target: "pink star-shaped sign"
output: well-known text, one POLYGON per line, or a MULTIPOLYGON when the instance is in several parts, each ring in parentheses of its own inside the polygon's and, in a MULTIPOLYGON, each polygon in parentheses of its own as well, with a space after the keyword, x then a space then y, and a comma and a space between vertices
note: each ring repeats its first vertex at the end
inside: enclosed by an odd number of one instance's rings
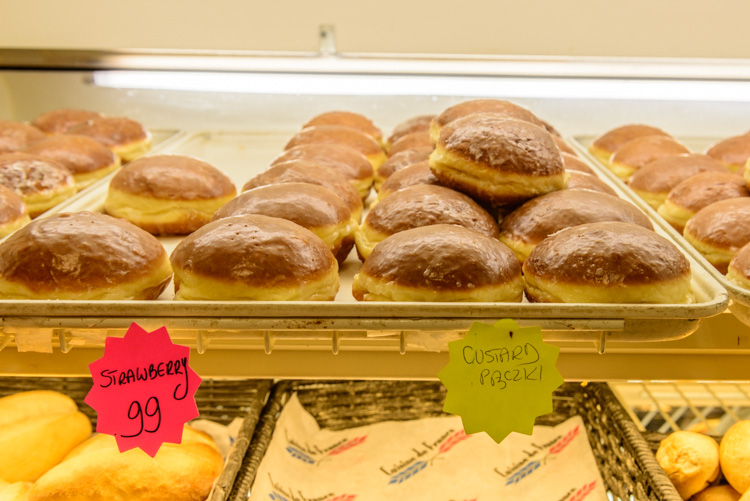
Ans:
POLYGON ((93 385, 85 400, 98 413, 97 432, 115 435, 120 453, 138 447, 153 457, 164 442, 181 444, 184 423, 199 416, 194 396, 202 380, 189 366, 189 347, 173 344, 165 327, 149 333, 133 322, 123 338, 106 337, 104 356, 89 365, 93 380, 93 385))

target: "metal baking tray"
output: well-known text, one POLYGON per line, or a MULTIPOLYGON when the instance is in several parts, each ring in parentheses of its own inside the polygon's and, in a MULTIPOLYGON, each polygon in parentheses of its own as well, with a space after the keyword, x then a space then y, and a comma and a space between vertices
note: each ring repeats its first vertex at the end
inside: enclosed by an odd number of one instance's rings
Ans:
MULTIPOLYGON (((172 285, 156 301, 0 301, 0 314, 3 318, 5 335, 23 336, 46 328, 63 350, 75 345, 98 346, 103 344, 105 332, 125 329, 133 321, 152 326, 168 325, 171 333, 202 350, 209 339, 214 345, 263 347, 269 354, 275 341, 290 343, 295 340, 312 349, 322 349, 322 341, 333 342, 333 352, 337 353, 339 340, 347 339, 362 349, 384 349, 386 339, 400 339, 401 352, 413 340, 428 351, 446 350, 448 341, 462 336, 474 321, 493 322, 502 318, 514 318, 522 324, 541 326, 548 341, 661 341, 684 338, 696 330, 703 319, 725 311, 728 301, 726 293, 691 256, 692 284, 696 299, 694 304, 574 304, 486 303, 356 302, 351 293, 352 278, 361 266, 354 251, 340 268, 341 288, 334 302, 174 301, 172 285)), ((240 189, 245 182, 265 169, 293 133, 213 132, 194 133, 172 143, 161 151, 198 157, 224 170, 240 189)), ((105 178, 89 190, 85 197, 79 197, 64 208, 68 211, 101 211, 110 178, 105 178)), ((169 253, 178 242, 177 237, 160 238, 169 253)), ((612 183, 620 194, 624 190, 612 183)))
MULTIPOLYGON (((601 177, 609 180, 625 192, 630 200, 640 208, 683 248, 687 254, 709 272, 712 276, 727 292, 730 300, 729 309, 734 314, 745 324, 750 326, 750 291, 730 281, 709 262, 677 231, 655 210, 643 200, 620 179, 588 152, 588 147, 596 136, 577 136, 568 140, 577 149, 596 167, 601 177)), ((695 152, 703 152, 711 145, 724 138, 708 137, 678 137, 677 139, 695 152)))

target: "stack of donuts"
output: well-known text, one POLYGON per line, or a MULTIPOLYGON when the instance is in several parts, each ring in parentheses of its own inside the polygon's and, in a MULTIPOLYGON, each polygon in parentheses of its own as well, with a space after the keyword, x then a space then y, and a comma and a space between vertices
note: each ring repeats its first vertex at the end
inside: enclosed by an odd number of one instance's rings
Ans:
POLYGON ((709 146, 704 153, 693 153, 663 130, 650 126, 637 124, 618 127, 595 139, 589 150, 616 174, 628 183, 629 187, 650 205, 713 265, 741 287, 750 288, 750 247, 742 249, 750 243, 750 175, 747 168, 750 161, 750 133, 729 137, 709 146))

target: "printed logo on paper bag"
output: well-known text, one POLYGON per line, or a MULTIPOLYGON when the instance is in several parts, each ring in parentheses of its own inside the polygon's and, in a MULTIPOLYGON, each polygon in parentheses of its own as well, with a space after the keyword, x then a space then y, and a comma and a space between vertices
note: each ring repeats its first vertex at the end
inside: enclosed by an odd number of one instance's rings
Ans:
POLYGON ((498 444, 512 432, 532 435, 535 418, 553 411, 552 392, 565 381, 555 367, 560 348, 543 343, 540 327, 520 327, 513 320, 503 319, 493 325, 474 323, 464 339, 449 343, 450 363, 437 375, 448 390, 444 408, 446 412, 461 416, 465 431, 470 434, 485 430, 498 444))
POLYGON ((304 494, 298 490, 296 492, 292 489, 275 482, 269 473, 269 482, 271 483, 273 491, 267 496, 273 501, 356 501, 356 494, 343 494, 331 493, 312 495, 308 492, 304 494))
POLYGON ((434 440, 430 441, 425 441, 413 448, 408 456, 389 467, 381 466, 379 470, 389 477, 388 484, 400 484, 408 480, 425 469, 439 459, 459 443, 470 437, 462 430, 456 431, 452 429, 447 431, 441 436, 434 440))
POLYGON ((173 344, 165 327, 149 333, 133 322, 123 338, 106 337, 104 356, 89 365, 94 385, 84 401, 98 412, 97 432, 115 435, 120 453, 138 447, 151 456, 155 456, 163 442, 181 443, 184 423, 199 416, 194 396, 202 380, 189 366, 189 348, 173 344))
POLYGON ((287 437, 287 442, 286 451, 294 458, 311 465, 319 465, 324 461, 341 454, 365 442, 367 435, 363 435, 352 439, 345 439, 333 444, 328 447, 322 448, 315 446, 303 445, 294 440, 287 437))

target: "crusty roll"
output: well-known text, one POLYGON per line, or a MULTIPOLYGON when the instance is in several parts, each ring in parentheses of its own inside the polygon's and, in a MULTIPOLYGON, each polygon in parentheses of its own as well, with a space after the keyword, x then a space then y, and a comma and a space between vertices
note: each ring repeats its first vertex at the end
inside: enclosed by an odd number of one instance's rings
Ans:
POLYGON ((107 437, 104 444, 67 459, 41 477, 33 486, 29 494, 29 501, 85 500, 90 501, 204 501, 208 496, 214 482, 221 473, 223 461, 219 452, 208 444, 189 441, 181 444, 164 443, 153 459, 139 449, 133 449, 120 454, 113 437, 107 437))
POLYGON ((344 261, 353 247, 357 221, 353 218, 348 205, 330 189, 323 186, 306 183, 287 183, 259 187, 244 192, 217 211, 213 219, 215 220, 227 217, 251 214, 259 214, 289 220, 313 232, 327 244, 339 263, 344 261))
POLYGON ((0 462, 0 477, 7 482, 34 481, 58 463, 76 446, 88 438, 92 430, 90 421, 83 413, 75 411, 66 413, 46 415, 39 415, 9 424, 0 429, 0 462))
POLYGON ((266 185, 289 183, 308 183, 320 185, 330 189, 338 196, 347 203, 355 220, 360 222, 363 210, 363 204, 360 196, 345 176, 336 170, 326 167, 313 161, 299 160, 293 160, 276 164, 264 172, 254 177, 243 186, 243 191, 266 185))
POLYGON ((12 153, 0 154, 0 184, 8 188, 21 197, 27 208, 30 217, 35 217, 77 193, 73 175, 60 164, 40 156, 20 152, 12 153))
POLYGON ((607 194, 619 197, 616 191, 611 186, 594 174, 589 174, 580 171, 570 170, 568 173, 569 177, 567 189, 574 190, 588 190, 607 194))
POLYGON ((59 214, 46 219, 38 219, 17 231, 0 244, 0 297, 11 299, 76 299, 81 300, 156 299, 171 279, 171 271, 165 250, 156 238, 126 221, 98 213, 81 212, 73 214, 59 214))
POLYGON ((448 188, 432 185, 416 185, 399 190, 379 203, 371 209, 356 234, 355 240, 360 258, 365 259, 370 255, 374 247, 391 235, 413 228, 439 224, 450 224, 462 226, 493 238, 498 236, 498 225, 494 218, 468 196, 448 188))
POLYGON ((36 118, 31 124, 47 134, 63 134, 68 132, 73 128, 82 124, 90 120, 100 118, 103 114, 96 112, 86 110, 74 109, 58 109, 44 113, 36 118))
POLYGON ((567 187, 568 175, 564 168, 560 152, 550 134, 543 128, 522 120, 509 119, 493 114, 475 114, 456 120, 442 127, 435 151, 430 156, 430 167, 443 185, 462 191, 478 201, 492 206, 503 207, 518 205, 536 196, 567 187))
POLYGON ((687 154, 660 158, 648 163, 636 171, 627 183, 631 189, 652 207, 656 209, 665 202, 670 191, 681 182, 697 174, 710 171, 715 172, 728 172, 727 168, 712 158, 702 154, 687 154))
POLYGON ((627 180, 639 169, 649 163, 661 158, 691 153, 688 148, 673 138, 660 135, 639 137, 621 146, 610 158, 608 166, 620 179, 627 180))
POLYGON ((220 170, 205 162, 189 157, 177 155, 158 155, 141 158, 125 165, 111 180, 104 204, 105 211, 112 216, 122 218, 155 235, 189 234, 210 221, 216 211, 237 195, 236 189, 229 177, 220 170))
POLYGON ((750 242, 738 250, 732 258, 728 266, 727 277, 729 280, 742 287, 750 290, 750 242))
POLYGON ((401 152, 412 150, 425 149, 433 149, 434 147, 428 131, 417 131, 403 136, 391 145, 391 147, 388 152, 388 156, 390 157, 401 152))
POLYGON ((0 501, 28 501, 28 494, 32 485, 32 482, 16 482, 4 487, 0 486, 0 501))
POLYGON ((427 160, 434 149, 433 147, 402 151, 391 156, 377 171, 374 178, 374 187, 376 191, 380 191, 383 183, 395 173, 403 169, 420 162, 427 160))
POLYGON ((19 122, 0 120, 0 153, 5 153, 19 151, 34 143, 45 138, 45 133, 33 126, 19 122))
POLYGON ((306 122, 301 128, 305 128, 322 125, 338 125, 345 126, 356 129, 370 136, 380 144, 383 145, 383 138, 382 131, 368 118, 364 115, 348 111, 330 111, 318 115, 306 122))
POLYGON ((0 184, 0 239, 12 233, 31 221, 25 204, 20 196, 13 191, 0 184))
POLYGON ((386 151, 388 151, 393 143, 395 143, 400 138, 410 133, 414 132, 425 131, 429 132, 430 128, 430 124, 437 115, 421 115, 413 117, 402 122, 397 125, 394 128, 385 145, 386 151))
POLYGON ((91 119, 70 129, 69 133, 93 138, 109 148, 124 162, 128 162, 143 155, 151 149, 152 134, 140 123, 127 117, 115 117, 103 116, 91 119))
POLYGON ((708 148, 705 153, 723 164, 733 172, 739 172, 750 158, 750 132, 722 140, 715 143, 708 148))
POLYGON ((534 302, 597 303, 687 303, 692 301, 690 264, 686 257, 668 240, 652 231, 632 223, 614 222, 600 222, 575 226, 560 231, 539 243, 523 264, 527 298, 534 302))
POLYGON ((661 136, 671 137, 669 134, 658 128, 646 125, 638 124, 628 124, 611 130, 593 140, 589 148, 590 152, 605 165, 609 166, 610 157, 622 146, 630 141, 639 137, 660 135, 661 136))
POLYGON ((592 168, 582 160, 576 156, 573 155, 566 152, 561 153, 563 160, 564 168, 569 171, 576 171, 585 173, 593 175, 596 175, 592 168))
POLYGON ((549 236, 562 229, 581 224, 608 221, 618 221, 636 224, 648 229, 654 229, 648 217, 632 204, 614 196, 602 193, 569 189, 554 192, 534 198, 513 211, 501 223, 500 241, 513 250, 520 262, 524 262, 536 245, 549 236))
POLYGON ((44 390, 34 390, 17 393, 0 398, 0 429, 16 422, 23 422, 29 419, 44 416, 72 413, 78 410, 74 401, 66 395, 60 392, 44 390))
POLYGON ((489 113, 496 114, 534 124, 543 128, 553 135, 559 135, 553 127, 527 109, 519 105, 506 100, 488 99, 479 99, 462 102, 446 109, 431 122, 430 127, 430 134, 433 143, 438 143, 440 132, 444 126, 469 115, 484 113, 489 113))
POLYGON ((740 493, 746 495, 750 488, 750 420, 744 420, 736 423, 730 427, 722 438, 719 452, 721 465, 721 469, 726 479, 732 487, 740 493))
POLYGON ((346 146, 334 144, 307 144, 289 149, 283 152, 271 162, 271 166, 281 163, 298 160, 313 162, 326 167, 332 168, 340 172, 349 180, 359 194, 362 200, 366 199, 373 183, 374 171, 366 157, 361 153, 346 146))
POLYGON ((522 298, 523 280, 519 263, 510 249, 496 239, 456 225, 436 225, 412 229, 397 233, 380 242, 355 276, 352 291, 355 298, 361 301, 419 301, 442 302, 470 301, 477 302, 520 302, 522 298))
POLYGON ((365 155, 375 172, 386 159, 386 155, 381 145, 377 141, 367 134, 356 129, 340 125, 320 125, 303 129, 292 137, 285 146, 284 150, 305 144, 315 144, 319 143, 328 144, 338 144, 352 148, 365 155))
POLYGON ((722 273, 726 273, 729 263, 736 252, 750 241, 750 197, 744 197, 718 201, 707 206, 698 211, 685 225, 683 232, 684 237, 713 265, 722 273))
POLYGON ((378 192, 377 202, 378 202, 387 196, 406 187, 423 184, 426 185, 438 185, 439 181, 431 171, 428 159, 420 162, 410 165, 394 173, 383 183, 378 192))
POLYGON ((687 500, 692 496, 708 487, 719 475, 719 446, 712 438, 698 433, 686 431, 678 431, 671 434, 661 442, 656 454, 657 462, 667 474, 683 500, 687 500))
POLYGON ((725 169, 723 172, 705 172, 692 176, 676 185, 669 193, 664 203, 658 208, 658 212, 676 229, 682 232, 687 222, 701 209, 711 204, 722 200, 741 197, 746 197, 750 194, 742 177, 725 169))
POLYGON ((574 157, 578 157, 578 154, 565 140, 558 136, 553 134, 553 138, 559 149, 560 149, 561 153, 565 153, 574 157))
POLYGON ((108 147, 96 140, 85 136, 64 134, 51 136, 35 143, 23 150, 27 153, 39 156, 63 166, 73 175, 77 191, 84 189, 99 179, 116 170, 120 167, 120 159, 108 147))
POLYGON ((728 485, 715 485, 707 488, 692 497, 689 501, 741 501, 741 494, 728 485))
POLYGON ((326 244, 315 234, 291 221, 260 215, 248 215, 223 218, 207 224, 181 241, 170 256, 175 275, 175 299, 196 300, 227 300, 300 301, 333 300, 339 288, 338 263, 326 244))

